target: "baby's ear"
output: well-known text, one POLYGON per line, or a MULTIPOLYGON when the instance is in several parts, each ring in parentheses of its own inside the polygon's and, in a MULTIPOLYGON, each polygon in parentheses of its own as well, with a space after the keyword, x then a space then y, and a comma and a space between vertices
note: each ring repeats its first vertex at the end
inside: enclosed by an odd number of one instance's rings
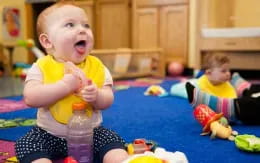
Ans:
POLYGON ((49 49, 52 48, 52 45, 50 41, 49 40, 48 35, 43 33, 44 34, 40 34, 39 39, 39 40, 41 44, 45 49, 49 49))

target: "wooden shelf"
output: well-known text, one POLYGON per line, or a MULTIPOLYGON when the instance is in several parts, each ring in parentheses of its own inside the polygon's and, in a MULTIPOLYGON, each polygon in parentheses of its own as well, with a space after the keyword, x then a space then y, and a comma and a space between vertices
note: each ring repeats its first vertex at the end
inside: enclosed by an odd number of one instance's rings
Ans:
POLYGON ((132 49, 126 48, 124 49, 107 49, 93 50, 91 54, 101 59, 106 66, 110 71, 114 79, 131 78, 150 76, 164 77, 165 75, 165 63, 164 56, 162 52, 162 49, 158 48, 156 49, 132 49), (119 64, 119 68, 115 66, 115 64, 119 64), (124 55, 128 56, 130 57, 124 57, 124 55), (126 60, 129 59, 129 61, 126 60))

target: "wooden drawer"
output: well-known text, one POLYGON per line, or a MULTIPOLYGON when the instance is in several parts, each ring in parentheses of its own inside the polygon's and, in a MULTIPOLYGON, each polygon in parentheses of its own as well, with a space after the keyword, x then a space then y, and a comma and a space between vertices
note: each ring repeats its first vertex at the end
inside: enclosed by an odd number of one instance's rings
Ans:
POLYGON ((238 51, 238 50, 245 51, 253 51, 260 50, 260 38, 203 38, 201 42, 201 49, 202 51, 207 50, 225 50, 230 51, 228 50, 235 51, 233 50, 238 51))

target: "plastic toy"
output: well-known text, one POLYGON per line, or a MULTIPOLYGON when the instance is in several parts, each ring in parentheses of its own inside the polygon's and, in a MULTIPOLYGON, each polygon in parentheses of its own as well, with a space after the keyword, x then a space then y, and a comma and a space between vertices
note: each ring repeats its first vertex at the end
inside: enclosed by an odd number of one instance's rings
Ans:
POLYGON ((25 79, 26 76, 28 71, 31 66, 30 64, 20 63, 19 62, 14 64, 13 73, 12 71, 13 76, 18 77, 22 78, 20 79, 25 79))
POLYGON ((260 138, 253 135, 243 134, 245 135, 240 135, 236 136, 235 141, 235 145, 240 149, 244 151, 251 152, 260 152, 260 138))
POLYGON ((235 130, 234 132, 231 127, 228 123, 225 117, 221 117, 218 121, 215 121, 211 123, 210 127, 211 133, 211 137, 212 139, 216 137, 224 139, 228 139, 232 141, 233 141, 238 134, 235 130), (225 121, 224 123, 222 122, 225 121))
POLYGON ((184 153, 178 151, 174 152, 169 152, 162 148, 156 148, 154 152, 148 151, 142 154, 135 154, 131 156, 126 160, 122 162, 124 163, 188 163, 188 161, 184 153))
POLYGON ((159 96, 160 97, 168 95, 169 94, 165 91, 166 90, 161 87, 162 86, 155 85, 150 85, 152 86, 148 87, 144 94, 144 95, 148 95, 159 96))
POLYGON ((32 126, 36 125, 36 119, 28 119, 20 118, 16 118, 14 119, 0 119, 0 129, 3 128, 19 127, 20 126, 32 126))
POLYGON ((19 163, 16 156, 11 156, 13 157, 10 157, 4 160, 6 161, 3 163, 19 163))
POLYGON ((38 58, 40 58, 44 56, 45 56, 44 52, 42 52, 39 48, 35 46, 35 42, 31 39, 26 39, 28 40, 18 40, 17 43, 18 46, 21 46, 31 50, 34 55, 38 58))
POLYGON ((155 142, 151 141, 148 141, 144 139, 136 139, 132 142, 134 143, 127 144, 127 148, 128 154, 131 154, 129 155, 144 153, 146 151, 154 151, 156 147, 157 146, 155 142))
POLYGON ((224 139, 228 139, 232 141, 234 140, 236 135, 238 134, 237 132, 232 130, 231 126, 229 125, 227 120, 223 115, 222 113, 217 114, 211 109, 206 105, 202 104, 199 104, 194 110, 194 117, 200 122, 203 127, 203 133, 200 135, 207 135, 211 133, 211 139, 215 138, 216 137, 224 139))

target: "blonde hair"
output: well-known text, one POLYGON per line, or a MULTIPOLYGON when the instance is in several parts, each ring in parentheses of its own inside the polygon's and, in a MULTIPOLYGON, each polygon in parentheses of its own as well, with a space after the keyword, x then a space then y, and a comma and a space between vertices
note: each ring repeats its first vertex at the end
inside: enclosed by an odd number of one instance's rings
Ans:
POLYGON ((202 69, 205 70, 216 67, 219 67, 223 65, 223 64, 230 63, 230 59, 229 58, 225 53, 215 52, 214 53, 210 53, 206 54, 203 58, 202 69))
POLYGON ((75 5, 74 1, 67 1, 61 0, 63 1, 60 1, 44 9, 39 15, 37 19, 36 28, 37 35, 40 36, 40 34, 45 33, 46 31, 46 19, 50 13, 51 13, 56 9, 66 5, 71 5, 75 6, 75 5))

